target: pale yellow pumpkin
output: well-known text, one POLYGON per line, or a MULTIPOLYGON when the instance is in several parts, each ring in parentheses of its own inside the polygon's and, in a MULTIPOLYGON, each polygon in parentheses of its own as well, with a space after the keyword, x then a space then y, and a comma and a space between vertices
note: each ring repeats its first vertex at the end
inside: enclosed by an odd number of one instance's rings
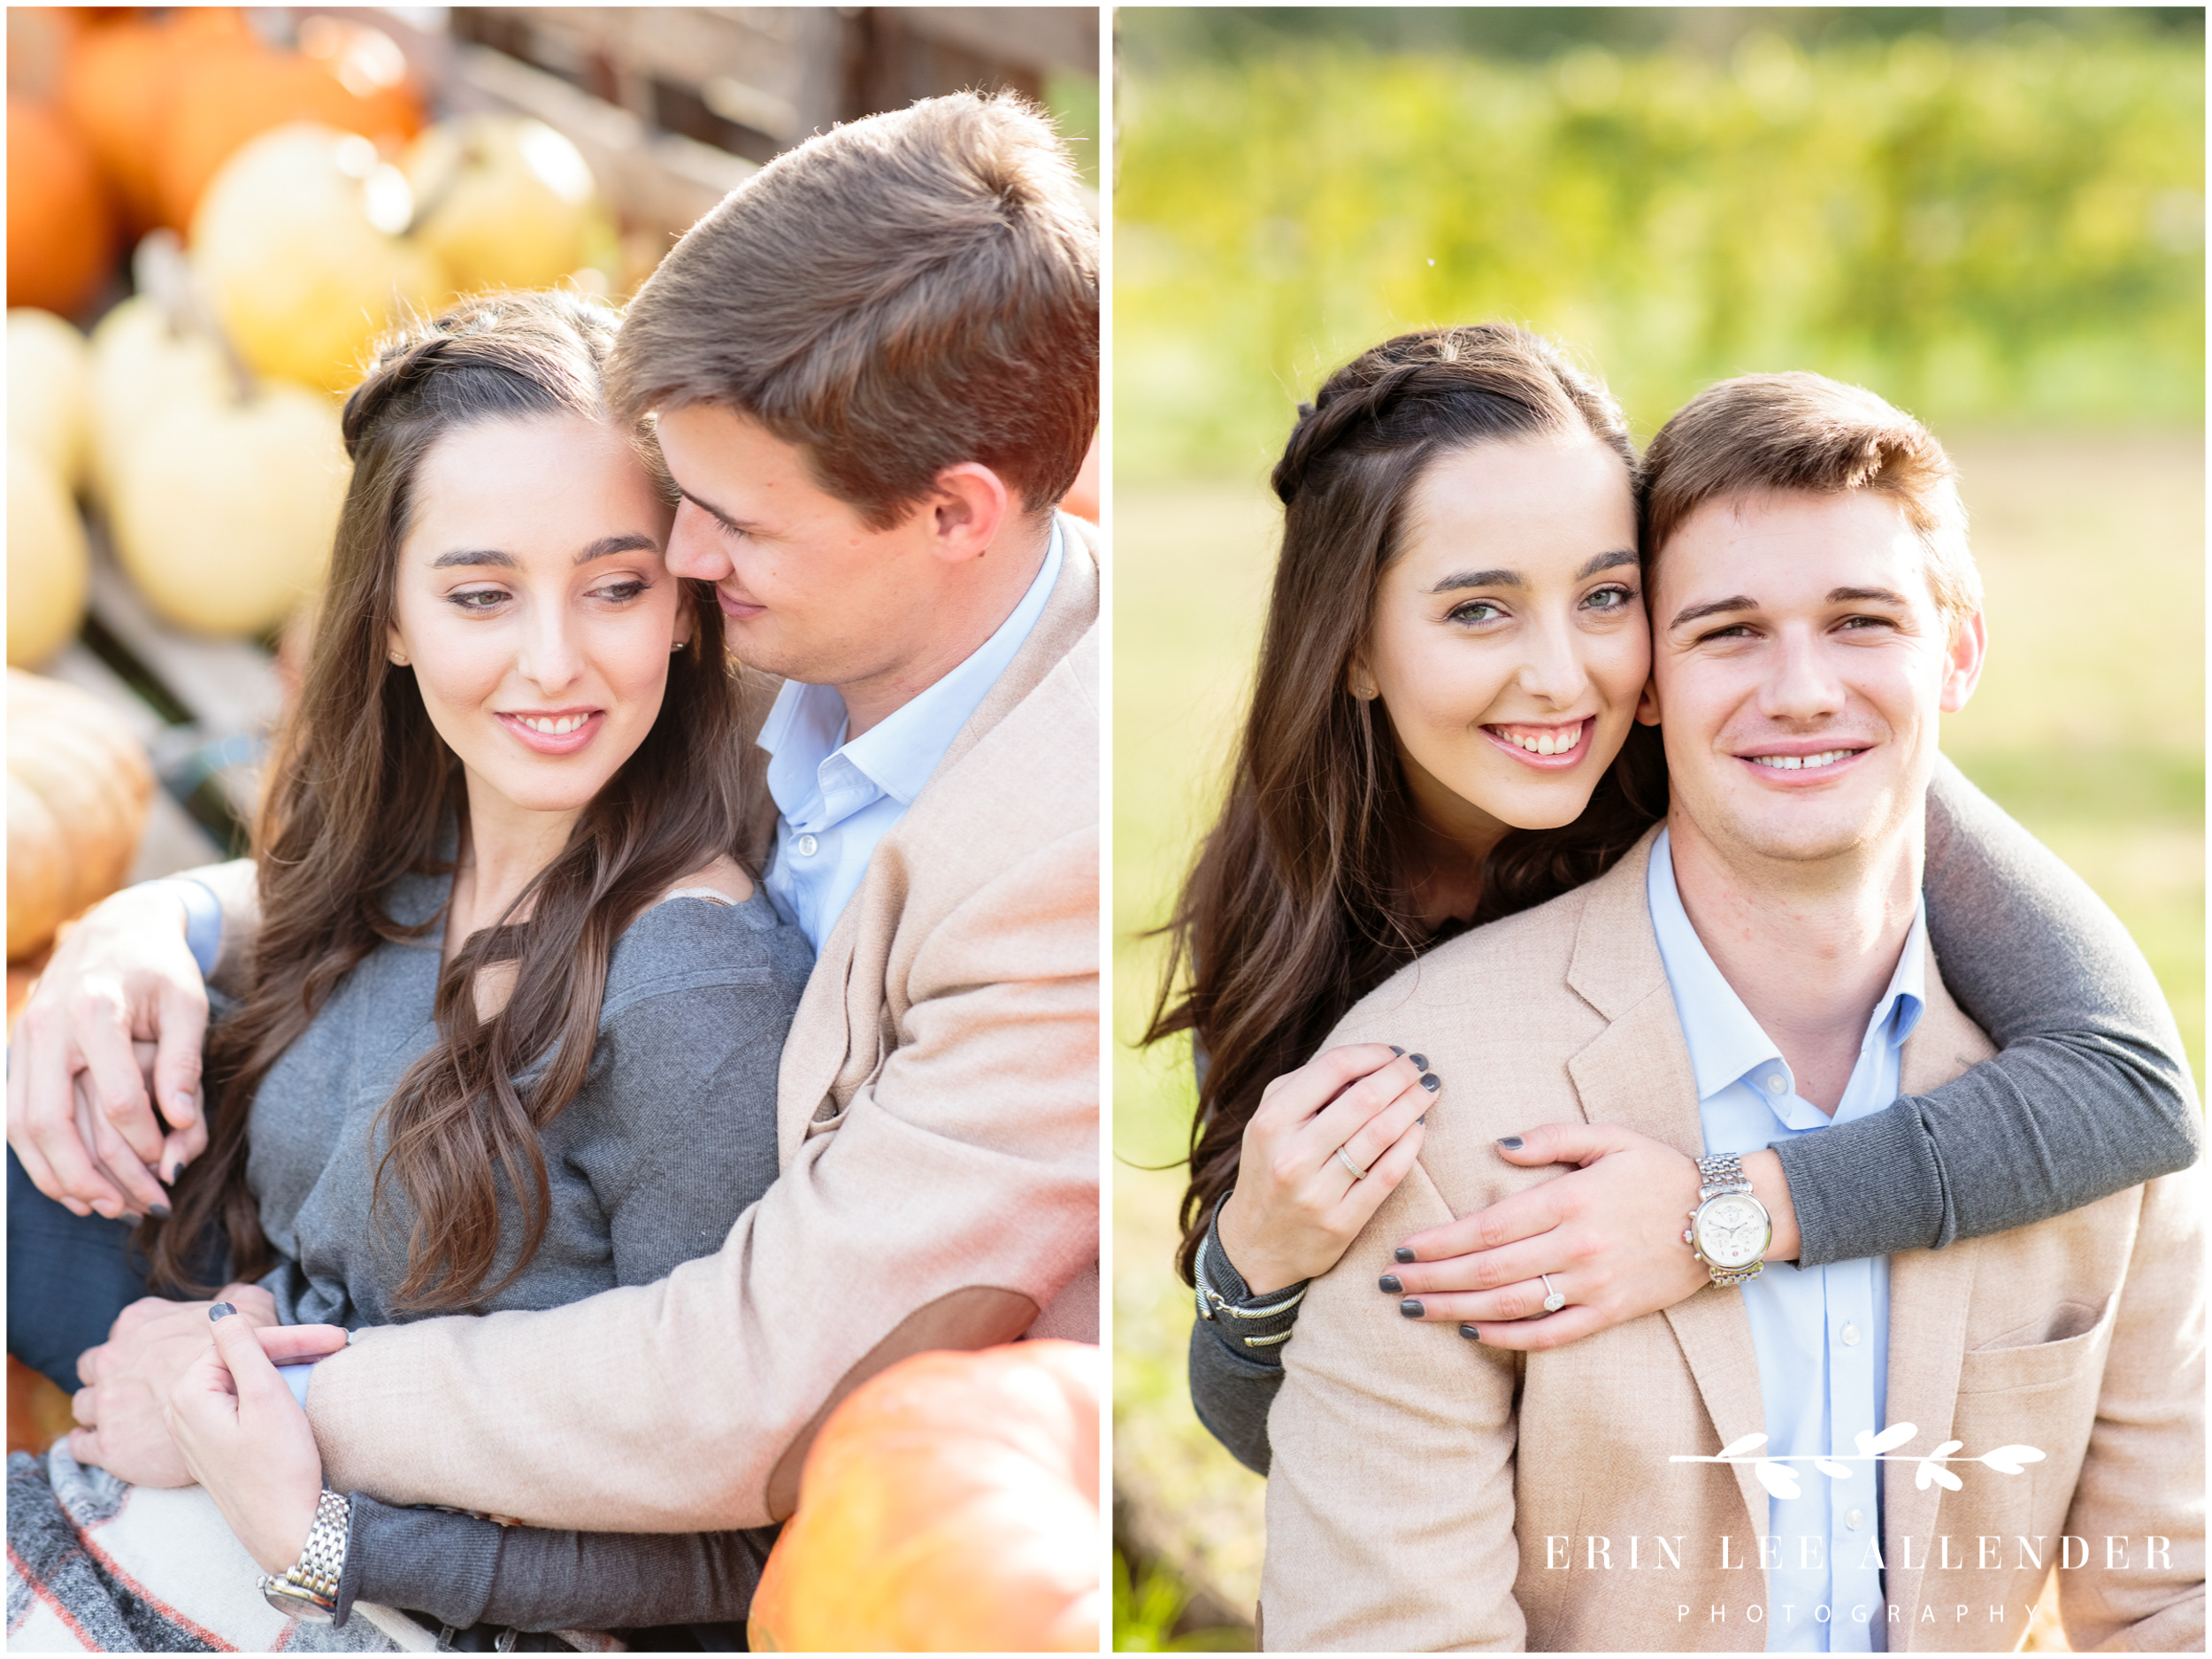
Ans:
POLYGON ((155 782, 144 750, 116 712, 81 689, 12 669, 7 672, 7 956, 12 961, 42 949, 61 924, 120 886, 134 857, 155 782))
POLYGON ((207 187, 192 218, 191 261, 221 326, 255 373, 338 393, 357 383, 371 342, 411 308, 434 310, 451 293, 450 283, 435 257, 399 235, 412 214, 412 196, 403 173, 380 161, 369 140, 319 126, 296 123, 260 135, 234 154, 207 187))
POLYGON ((205 404, 234 396, 234 384, 217 344, 202 334, 175 332, 160 307, 149 296, 123 300, 93 330, 88 396, 89 440, 88 458, 92 495, 104 503, 111 503, 115 476, 123 459, 135 451, 139 434, 156 418, 180 403, 205 404))
POLYGON ((257 634, 278 625, 321 585, 349 478, 336 407, 326 397, 296 386, 265 380, 249 401, 183 401, 152 418, 119 467, 111 503, 110 526, 119 557, 144 599, 167 620, 196 633, 231 636, 257 634))
POLYGON ((44 664, 73 637, 81 623, 87 599, 89 564, 86 537, 75 505, 43 457, 11 435, 7 443, 7 662, 13 667, 35 667, 44 664))
POLYGON ((401 159, 419 204, 419 222, 411 234, 440 259, 457 290, 549 287, 613 250, 612 226, 587 161, 569 140, 542 122, 516 115, 486 112, 457 117, 425 129, 401 159))
POLYGON ((31 307, 9 310, 6 337, 8 436, 42 453, 64 488, 74 493, 83 488, 88 430, 89 352, 86 337, 65 319, 31 307))

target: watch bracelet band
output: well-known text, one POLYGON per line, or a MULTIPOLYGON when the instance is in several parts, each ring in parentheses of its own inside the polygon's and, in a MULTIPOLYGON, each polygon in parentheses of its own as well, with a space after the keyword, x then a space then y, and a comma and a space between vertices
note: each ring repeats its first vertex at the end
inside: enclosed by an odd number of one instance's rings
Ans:
POLYGON ((327 1609, 335 1609, 349 1534, 350 1506, 348 1495, 325 1488, 319 1496, 316 1515, 298 1562, 280 1577, 273 1575, 263 1581, 265 1589, 280 1585, 306 1596, 327 1609))
POLYGON ((1305 1296, 1310 1281, 1303 1281, 1259 1298, 1249 1294, 1218 1237, 1218 1213, 1231 1194, 1225 1194, 1216 1205, 1207 1232, 1193 1261, 1197 1317, 1229 1332, 1237 1330, 1224 1321, 1256 1322, 1281 1320, 1281 1329, 1237 1333, 1238 1345, 1248 1349, 1265 1349, 1286 1341, 1291 1334, 1294 1313, 1305 1296), (1225 1295, 1216 1285, 1207 1265, 1209 1254, 1215 1256, 1232 1281, 1236 1296, 1225 1295))
POLYGON ((1701 1203, 1723 1194, 1732 1193, 1748 1194, 1753 1191, 1751 1183, 1742 1168, 1740 1154, 1707 1154, 1696 1161, 1701 1182, 1699 1196, 1701 1203))

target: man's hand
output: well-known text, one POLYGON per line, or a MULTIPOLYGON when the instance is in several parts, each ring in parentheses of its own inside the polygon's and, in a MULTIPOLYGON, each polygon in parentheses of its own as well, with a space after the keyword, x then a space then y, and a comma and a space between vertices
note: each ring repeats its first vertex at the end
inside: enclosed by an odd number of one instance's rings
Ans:
POLYGON ((167 1400, 167 1425, 190 1477, 207 1490, 236 1536, 266 1573, 281 1574, 299 1560, 313 1522, 322 1486, 321 1463, 311 1426, 275 1364, 324 1356, 345 1346, 346 1332, 326 1325, 252 1329, 243 1317, 204 1320, 211 1341, 186 1369, 167 1400))
MULTIPOLYGON (((149 1486, 173 1487, 192 1485, 193 1476, 170 1434, 166 1419, 167 1403, 179 1379, 211 1348, 211 1303, 145 1298, 126 1308, 116 1321, 107 1342, 88 1350, 79 1360, 79 1374, 86 1385, 73 1399, 78 1427, 70 1437, 70 1453, 80 1463, 104 1468, 122 1479, 149 1486)), ((217 1298, 234 1304, 244 1326, 276 1327, 278 1321, 272 1294, 257 1286, 230 1285, 217 1298)))
POLYGON ((62 939, 24 1008, 11 1040, 7 1081, 7 1139, 35 1187, 79 1215, 123 1216, 167 1209, 166 1198, 152 1171, 167 1181, 206 1145, 200 1101, 201 1049, 209 1012, 205 987, 184 940, 185 909, 172 889, 142 885, 112 895, 82 917, 62 939), (150 1096, 133 1041, 153 1042, 150 1096))

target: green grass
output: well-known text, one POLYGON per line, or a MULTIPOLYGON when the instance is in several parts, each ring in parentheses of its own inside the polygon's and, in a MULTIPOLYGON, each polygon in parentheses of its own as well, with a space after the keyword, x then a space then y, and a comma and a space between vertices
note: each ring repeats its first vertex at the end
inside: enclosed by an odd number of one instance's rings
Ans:
MULTIPOLYGON (((2088 879, 2135 933, 2169 994, 2201 1088, 2204 1075, 2203 437, 2194 431, 2131 438, 2021 433, 1954 438, 1985 585, 1993 646, 1987 672, 1969 710, 1946 723, 1945 747, 1970 774, 2088 879)), ((1183 1371, 1191 1302, 1171 1268, 1180 1172, 1133 1167, 1172 1164, 1183 1152, 1192 1104, 1186 1045, 1135 1050, 1159 972, 1159 946, 1140 935, 1164 918, 1197 833, 1208 820, 1251 668, 1278 518, 1256 465, 1243 480, 1117 488, 1116 699, 1114 775, 1116 1459, 1118 1485, 1141 1497, 1182 1569, 1235 1608, 1253 1604, 1263 1545, 1260 1480, 1236 1465, 1194 1420, 1183 1371)))
POLYGON ((1264 450, 1327 368, 1400 328, 1494 316, 1522 319, 1594 354, 1645 434, 1704 381, 1749 370, 1803 367, 1870 384, 1930 420, 2193 424, 2202 419, 2204 65, 2201 39, 2116 31, 2070 36, 2031 21, 1955 42, 1929 31, 1811 47, 1755 27, 1724 54, 1583 44, 1537 63, 1444 50, 1374 51, 1344 42, 1286 40, 1231 60, 1139 50, 1145 35, 1178 19, 1138 10, 1122 15, 1131 54, 1119 86, 1115 296, 1118 481, 1215 474, 1264 450))

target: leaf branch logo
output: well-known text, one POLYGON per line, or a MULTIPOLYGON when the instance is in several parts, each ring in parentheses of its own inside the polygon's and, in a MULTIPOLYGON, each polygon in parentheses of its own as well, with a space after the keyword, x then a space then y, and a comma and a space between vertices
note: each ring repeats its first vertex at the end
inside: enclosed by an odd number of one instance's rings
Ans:
POLYGON ((1773 1497, 1787 1500, 1801 1496, 1800 1474, 1787 1465, 1806 1463, 1831 1479, 1851 1479, 1854 1463, 1915 1463, 1915 1486, 1922 1491, 1933 1485, 1953 1491, 1961 1490, 1963 1482, 1947 1466, 1953 1463, 1979 1463, 2006 1475, 2022 1474, 2026 1464, 2042 1461, 2046 1453, 2029 1445, 2006 1445, 1976 1457, 1955 1457, 1963 1443, 1955 1440, 1944 1441, 1925 1454, 1894 1456, 1886 1455, 1909 1443, 1919 1432, 1914 1425, 1900 1422, 1877 1433, 1862 1432, 1855 1438, 1857 1456, 1833 1455, 1774 1457, 1758 1455, 1769 1438, 1763 1433, 1748 1434, 1725 1446, 1716 1455, 1673 1455, 1669 1462, 1735 1464, 1749 1462, 1757 1482, 1773 1497))

